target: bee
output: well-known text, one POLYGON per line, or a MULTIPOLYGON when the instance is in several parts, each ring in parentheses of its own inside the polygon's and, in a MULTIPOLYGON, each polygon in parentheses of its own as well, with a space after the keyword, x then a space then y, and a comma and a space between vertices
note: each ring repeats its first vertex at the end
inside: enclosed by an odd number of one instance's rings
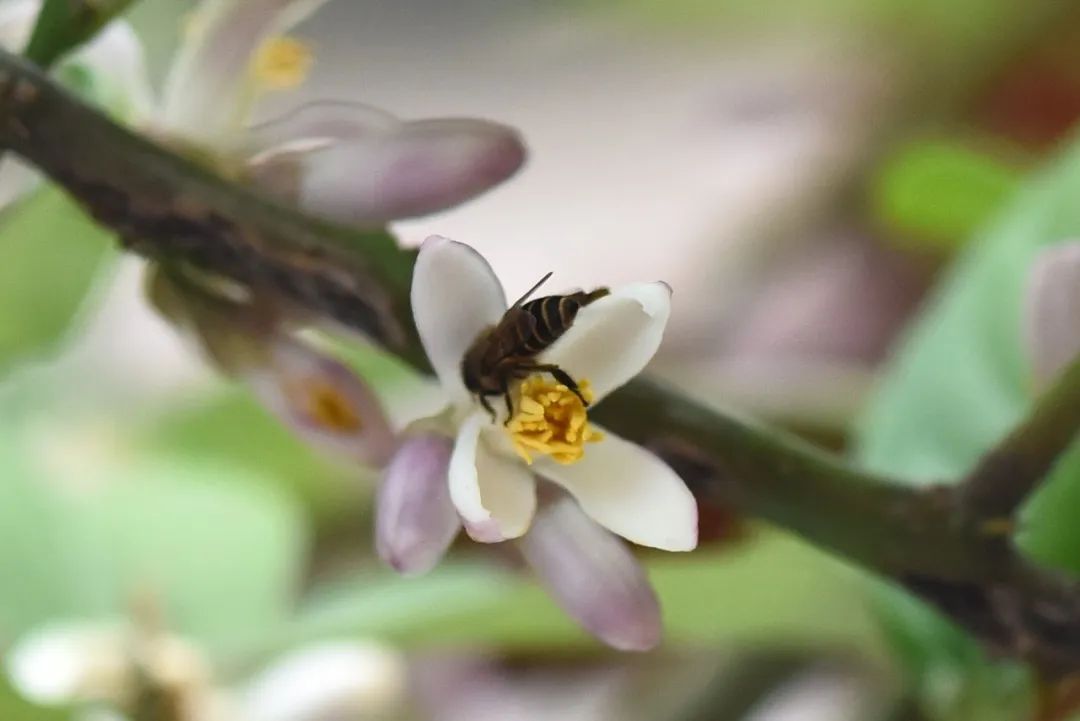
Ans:
POLYGON ((514 410, 509 388, 512 381, 521 380, 533 373, 548 373, 580 398, 584 405, 589 406, 574 379, 556 364, 537 362, 537 356, 567 332, 581 308, 609 294, 609 289, 601 287, 589 292, 580 291, 564 295, 554 295, 528 300, 551 276, 550 271, 510 307, 497 324, 483 331, 465 353, 461 367, 465 388, 479 398, 480 403, 495 420, 496 414, 489 401, 489 397, 502 395, 505 400, 509 420, 514 410))

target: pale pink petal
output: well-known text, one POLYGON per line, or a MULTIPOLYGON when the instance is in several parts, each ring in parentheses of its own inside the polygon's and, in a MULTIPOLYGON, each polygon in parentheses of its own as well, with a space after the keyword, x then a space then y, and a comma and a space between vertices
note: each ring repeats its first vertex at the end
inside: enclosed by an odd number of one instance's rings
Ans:
POLYGON ((562 465, 542 458, 533 466, 538 474, 561 485, 577 499, 582 509, 596 521, 618 535, 637 544, 672 551, 690 551, 697 545, 698 517, 696 501, 685 484, 669 466, 652 453, 605 430, 603 440, 588 445, 583 458, 576 463, 562 465))
POLYGON ((475 413, 461 425, 450 462, 449 479, 451 498, 471 538, 479 542, 493 543, 522 536, 528 529, 536 509, 535 479, 520 461, 509 459, 492 453, 480 440, 480 429, 489 422, 485 414, 475 413))
POLYGON ((298 342, 282 338, 273 343, 265 360, 238 371, 263 404, 312 446, 358 462, 378 466, 386 462, 395 447, 395 437, 379 399, 366 383, 352 370, 339 361, 313 348, 298 342))
POLYGON ((643 651, 655 647, 661 639, 662 625, 658 600, 642 566, 622 541, 590 519, 571 497, 562 494, 557 498, 541 506, 529 532, 517 542, 526 559, 563 610, 592 634, 614 648, 629 651, 643 651))
POLYGON ((432 434, 425 434, 405 439, 384 472, 376 503, 376 548, 381 558, 399 572, 410 574, 424 573, 436 565, 450 546, 461 527, 460 519, 450 498, 448 472, 453 443, 448 437, 432 434))
POLYGON ((411 291, 411 301, 415 322, 426 353, 441 383, 454 402, 461 402, 469 399, 462 379, 461 364, 466 350, 485 329, 498 323, 507 308, 502 287, 491 268, 483 257, 469 246, 433 235, 421 247, 414 267, 411 291))
POLYGON ((541 357, 543 361, 557 364, 577 380, 587 379, 591 384, 597 402, 642 371, 659 348, 670 313, 671 289, 663 282, 629 284, 613 289, 610 295, 595 301, 581 310, 569 330, 541 357))
POLYGON ((1080 239, 1058 244, 1044 250, 1038 255, 1031 271, 1026 301, 1025 332, 1029 355, 1032 362, 1036 383, 1042 388, 1080 355, 1080 239))
POLYGON ((476 119, 438 119, 403 122, 372 108, 338 103, 318 103, 296 110, 278 120, 253 128, 253 151, 246 167, 253 183, 311 213, 339 222, 373 228, 394 220, 429 214, 460 204, 510 177, 522 164, 526 153, 517 133, 504 125, 476 119))

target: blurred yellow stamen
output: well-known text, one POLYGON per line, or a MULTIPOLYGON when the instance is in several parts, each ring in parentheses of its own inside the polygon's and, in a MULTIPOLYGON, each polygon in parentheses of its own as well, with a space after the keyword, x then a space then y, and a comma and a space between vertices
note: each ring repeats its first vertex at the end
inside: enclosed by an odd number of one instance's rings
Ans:
POLYGON ((358 411, 335 387, 317 380, 312 380, 297 386, 291 394, 305 415, 327 430, 344 433, 358 432, 362 426, 362 420, 358 411))
POLYGON ((313 62, 313 56, 307 45, 297 39, 286 36, 278 36, 266 40, 257 51, 252 62, 252 71, 255 78, 263 88, 271 90, 283 90, 293 88, 301 84, 307 76, 313 62))
MULTIPOLYGON (((602 441, 602 434, 589 425, 586 408, 579 397, 565 385, 554 381, 543 375, 534 375, 523 381, 519 387, 515 413, 505 426, 517 453, 528 464, 533 463, 533 454, 548 454, 558 463, 571 464, 583 458, 585 443, 602 441)), ((579 389, 586 400, 592 403, 593 395, 587 380, 580 380, 579 389)))

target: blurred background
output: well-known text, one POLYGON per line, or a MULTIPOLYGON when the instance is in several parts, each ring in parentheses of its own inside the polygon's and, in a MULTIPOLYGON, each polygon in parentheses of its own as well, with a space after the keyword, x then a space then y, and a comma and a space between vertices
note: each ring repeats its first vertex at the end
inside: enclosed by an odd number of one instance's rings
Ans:
MULTIPOLYGON (((961 470, 1032 397, 1020 340, 1024 275, 1035 248, 1080 231, 1080 153, 1068 134, 1080 111, 1080 7, 1048 0, 547 0, 333 0, 292 32, 315 52, 311 75, 295 92, 268 95, 258 112, 268 116, 301 100, 332 97, 370 103, 404 117, 479 116, 516 126, 529 146, 529 162, 511 181, 454 210, 392 226, 403 244, 414 246, 433 232, 467 242, 485 253, 512 297, 549 269, 564 288, 661 278, 674 287, 674 316, 653 371, 706 402, 781 426, 870 466, 921 482, 961 470)), ((587 638, 517 566, 490 550, 460 540, 448 560, 426 577, 401 578, 381 566, 373 551, 371 508, 376 472, 332 462, 308 450, 239 387, 218 377, 143 300, 140 267, 51 187, 43 186, 0 215, 0 650, 62 623, 158 623, 191 645, 180 670, 263 706, 262 719, 344 721, 376 718, 601 720, 1026 719, 1037 687, 1027 670, 988 658, 971 640, 913 600, 780 530, 725 512, 704 518, 702 548, 682 556, 642 555, 665 609, 666 643, 650 654, 618 654, 587 638)), ((160 85, 192 2, 143 0, 128 15, 146 47, 151 76, 160 85)), ((423 384, 389 359, 354 346, 348 354, 394 412, 404 416, 423 384)), ((1076 532, 1060 524, 1031 525, 1030 552, 1065 569, 1080 566, 1076 532)), ((47 710, 0 683, 0 719, 84 718, 85 709, 47 710)), ((1048 489, 1044 508, 1075 498, 1064 470, 1048 489)))

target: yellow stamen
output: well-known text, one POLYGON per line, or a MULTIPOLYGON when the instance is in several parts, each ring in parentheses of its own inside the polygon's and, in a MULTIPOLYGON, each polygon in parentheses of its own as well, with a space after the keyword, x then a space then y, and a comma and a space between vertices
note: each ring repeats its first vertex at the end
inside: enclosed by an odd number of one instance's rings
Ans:
POLYGON ((362 429, 362 419, 356 408, 334 387, 317 379, 311 379, 290 389, 289 394, 305 415, 326 430, 343 433, 354 433, 362 429))
POLYGON ((257 51, 252 62, 252 72, 255 78, 263 88, 271 90, 283 90, 293 88, 301 84, 306 78, 313 62, 313 56, 307 45, 296 39, 285 35, 267 39, 257 51))
MULTIPOLYGON (((534 375, 523 381, 518 388, 514 414, 505 426, 518 455, 528 464, 533 463, 533 454, 550 455, 557 463, 570 464, 583 458, 585 444, 602 440, 602 434, 589 425, 586 409, 581 399, 566 386, 541 375, 534 375)), ((587 380, 581 380, 578 388, 590 403, 594 397, 587 380)))

